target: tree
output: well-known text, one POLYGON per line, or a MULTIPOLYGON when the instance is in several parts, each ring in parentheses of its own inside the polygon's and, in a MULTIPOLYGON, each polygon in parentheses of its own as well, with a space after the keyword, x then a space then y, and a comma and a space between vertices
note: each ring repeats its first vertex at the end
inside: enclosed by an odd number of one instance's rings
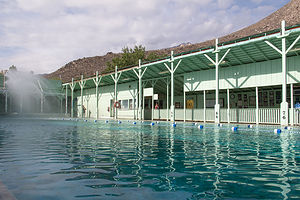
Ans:
POLYGON ((141 45, 137 46, 134 46, 134 48, 125 47, 122 49, 122 53, 121 56, 113 58, 111 62, 107 62, 107 67, 105 71, 105 72, 112 71, 114 70, 115 66, 118 66, 120 68, 130 66, 137 65, 140 58, 142 61, 146 61, 155 60, 159 58, 166 56, 164 55, 159 55, 156 53, 152 52, 147 55, 145 49, 146 48, 141 45))

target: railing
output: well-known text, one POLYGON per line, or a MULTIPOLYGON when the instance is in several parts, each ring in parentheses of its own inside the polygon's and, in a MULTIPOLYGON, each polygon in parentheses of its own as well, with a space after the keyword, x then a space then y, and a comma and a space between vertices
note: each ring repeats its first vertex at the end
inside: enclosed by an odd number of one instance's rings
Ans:
POLYGON ((300 109, 295 109, 296 108, 292 109, 289 109, 289 116, 290 124, 294 123, 292 124, 296 125, 300 125, 300 109))
POLYGON ((276 124, 280 124, 280 108, 260 108, 259 111, 259 123, 276 124))
MULTIPOLYGON (((244 108, 242 109, 234 108, 229 111, 230 122, 235 123, 256 123, 256 108, 244 108)), ((259 123, 272 124, 280 124, 280 108, 261 108, 257 111, 259 111, 259 123)), ((186 120, 191 121, 204 121, 204 109, 186 109, 186 120)), ((154 110, 154 119, 159 120, 167 120, 167 109, 161 109, 159 110, 154 110)), ((206 121, 214 121, 214 108, 206 108, 206 121)), ((175 120, 184 120, 184 109, 175 109, 175 120)), ((228 122, 227 113, 227 109, 220 109, 220 121, 224 123, 224 122, 228 122)), ((294 108, 294 124, 299 123, 300 119, 299 114, 294 108)))

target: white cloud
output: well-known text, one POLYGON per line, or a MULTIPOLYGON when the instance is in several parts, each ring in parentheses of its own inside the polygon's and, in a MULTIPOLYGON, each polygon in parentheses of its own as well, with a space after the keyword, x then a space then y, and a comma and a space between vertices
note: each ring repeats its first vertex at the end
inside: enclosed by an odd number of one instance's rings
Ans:
POLYGON ((185 42, 200 42, 227 34, 258 20, 260 16, 265 16, 275 9, 269 5, 258 5, 258 9, 237 4, 237 0, 153 0, 149 1, 141 0, 83 0, 0 0, 0 68, 6 69, 13 64, 22 70, 32 70, 38 73, 52 72, 70 61, 83 57, 101 55, 109 51, 118 52, 126 45, 131 46, 138 44, 145 45, 147 49, 165 48, 185 42))

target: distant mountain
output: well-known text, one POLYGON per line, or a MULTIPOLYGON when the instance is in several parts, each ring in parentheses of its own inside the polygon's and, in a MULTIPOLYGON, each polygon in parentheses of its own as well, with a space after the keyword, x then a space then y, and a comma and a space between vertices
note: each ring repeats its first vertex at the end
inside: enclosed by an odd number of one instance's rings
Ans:
MULTIPOLYGON (((228 41, 234 40, 252 35, 261 33, 269 31, 280 28, 282 19, 286 21, 286 26, 288 26, 300 24, 300 0, 291 0, 290 2, 281 8, 265 18, 254 24, 235 32, 225 36, 218 39, 220 43, 228 41)), ((92 76, 98 71, 103 73, 106 68, 106 63, 110 61, 115 57, 121 55, 117 53, 110 52, 103 56, 99 56, 83 58, 76 60, 72 61, 56 71, 45 76, 46 78, 57 79, 61 78, 63 82, 67 82, 71 81, 72 77, 77 80, 80 76, 82 73, 85 77, 92 76)), ((177 46, 158 50, 148 51, 146 53, 154 52, 162 56, 168 54, 173 50, 175 54, 194 50, 215 45, 214 44, 214 39, 203 42, 194 44, 188 43, 183 43, 177 46)))

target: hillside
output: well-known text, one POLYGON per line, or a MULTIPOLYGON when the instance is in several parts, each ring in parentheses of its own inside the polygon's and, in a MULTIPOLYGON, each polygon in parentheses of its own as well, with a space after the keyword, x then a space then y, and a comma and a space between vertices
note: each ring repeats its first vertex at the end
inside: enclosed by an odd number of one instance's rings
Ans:
MULTIPOLYGON (((261 33, 280 28, 282 19, 286 21, 286 26, 300 24, 300 0, 292 0, 287 4, 281 8, 265 18, 254 24, 235 32, 225 36, 221 37, 219 40, 220 43, 228 41, 234 40, 256 34, 261 33)), ((47 75, 46 74, 46 78, 55 78, 53 79, 61 78, 63 82, 68 82, 73 78, 78 79, 82 73, 85 77, 94 75, 96 71, 103 72, 106 68, 106 63, 110 61, 115 57, 121 55, 110 52, 103 56, 99 56, 84 58, 72 61, 56 71, 47 75)), ((169 54, 173 50, 175 54, 189 51, 197 49, 214 45, 214 39, 203 42, 194 44, 184 44, 176 47, 168 48, 157 50, 151 51, 161 55, 169 54)), ((152 52, 148 51, 147 53, 152 52)))

